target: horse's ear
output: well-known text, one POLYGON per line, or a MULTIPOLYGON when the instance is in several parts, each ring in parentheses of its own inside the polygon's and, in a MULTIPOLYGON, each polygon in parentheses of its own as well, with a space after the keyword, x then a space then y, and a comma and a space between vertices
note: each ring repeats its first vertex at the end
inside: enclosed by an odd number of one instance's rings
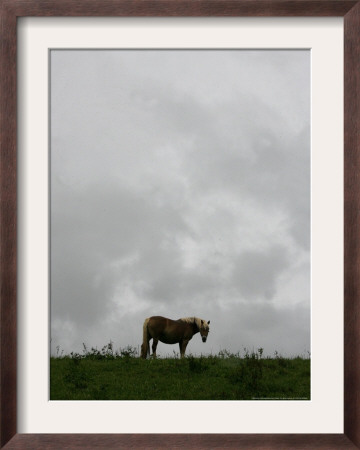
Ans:
POLYGON ((201 319, 201 325, 202 325, 204 321, 201 319))
POLYGON ((210 320, 206 323, 210 324, 210 320))

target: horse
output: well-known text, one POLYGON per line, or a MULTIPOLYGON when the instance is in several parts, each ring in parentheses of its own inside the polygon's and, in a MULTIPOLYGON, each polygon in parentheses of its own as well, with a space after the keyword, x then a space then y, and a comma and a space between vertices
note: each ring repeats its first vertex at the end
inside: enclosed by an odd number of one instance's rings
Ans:
POLYGON ((206 322, 205 320, 195 317, 188 317, 175 320, 159 316, 152 316, 152 317, 145 319, 143 326, 143 342, 141 346, 141 357, 145 359, 150 355, 150 348, 149 341, 153 339, 152 347, 153 357, 156 357, 156 350, 158 341, 168 344, 172 344, 179 343, 180 352, 181 358, 184 358, 186 348, 189 342, 196 333, 200 332, 203 342, 206 342, 209 331, 209 327, 210 321, 206 322))

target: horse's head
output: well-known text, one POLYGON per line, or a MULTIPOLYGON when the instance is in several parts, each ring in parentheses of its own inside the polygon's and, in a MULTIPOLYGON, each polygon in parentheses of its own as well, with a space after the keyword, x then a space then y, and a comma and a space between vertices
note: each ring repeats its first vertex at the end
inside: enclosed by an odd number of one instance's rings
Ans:
POLYGON ((201 337, 203 342, 206 342, 209 331, 209 327, 210 321, 207 322, 203 320, 201 320, 201 325, 199 330, 200 332, 201 337))

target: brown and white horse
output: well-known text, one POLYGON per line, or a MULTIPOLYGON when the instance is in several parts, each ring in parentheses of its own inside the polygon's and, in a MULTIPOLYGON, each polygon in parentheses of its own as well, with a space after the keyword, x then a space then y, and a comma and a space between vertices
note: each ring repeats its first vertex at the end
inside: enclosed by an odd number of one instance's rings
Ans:
POLYGON ((152 347, 153 357, 156 357, 156 350, 158 341, 168 344, 172 344, 179 343, 180 353, 182 359, 184 357, 186 348, 188 343, 196 333, 200 332, 203 342, 206 342, 209 331, 209 327, 210 321, 206 322, 205 320, 195 317, 190 317, 173 320, 159 316, 152 316, 152 317, 145 319, 143 326, 143 342, 141 346, 141 357, 145 359, 150 353, 149 341, 153 339, 152 347))

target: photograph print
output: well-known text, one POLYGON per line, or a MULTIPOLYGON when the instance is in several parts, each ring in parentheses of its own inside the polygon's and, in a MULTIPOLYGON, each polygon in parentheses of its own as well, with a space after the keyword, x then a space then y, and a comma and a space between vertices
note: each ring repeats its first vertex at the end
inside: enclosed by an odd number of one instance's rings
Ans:
POLYGON ((50 400, 310 400, 311 333, 311 239, 311 59, 310 50, 176 49, 81 49, 77 50, 55 49, 50 51, 49 115, 50 125, 49 165, 50 177, 50 400))

